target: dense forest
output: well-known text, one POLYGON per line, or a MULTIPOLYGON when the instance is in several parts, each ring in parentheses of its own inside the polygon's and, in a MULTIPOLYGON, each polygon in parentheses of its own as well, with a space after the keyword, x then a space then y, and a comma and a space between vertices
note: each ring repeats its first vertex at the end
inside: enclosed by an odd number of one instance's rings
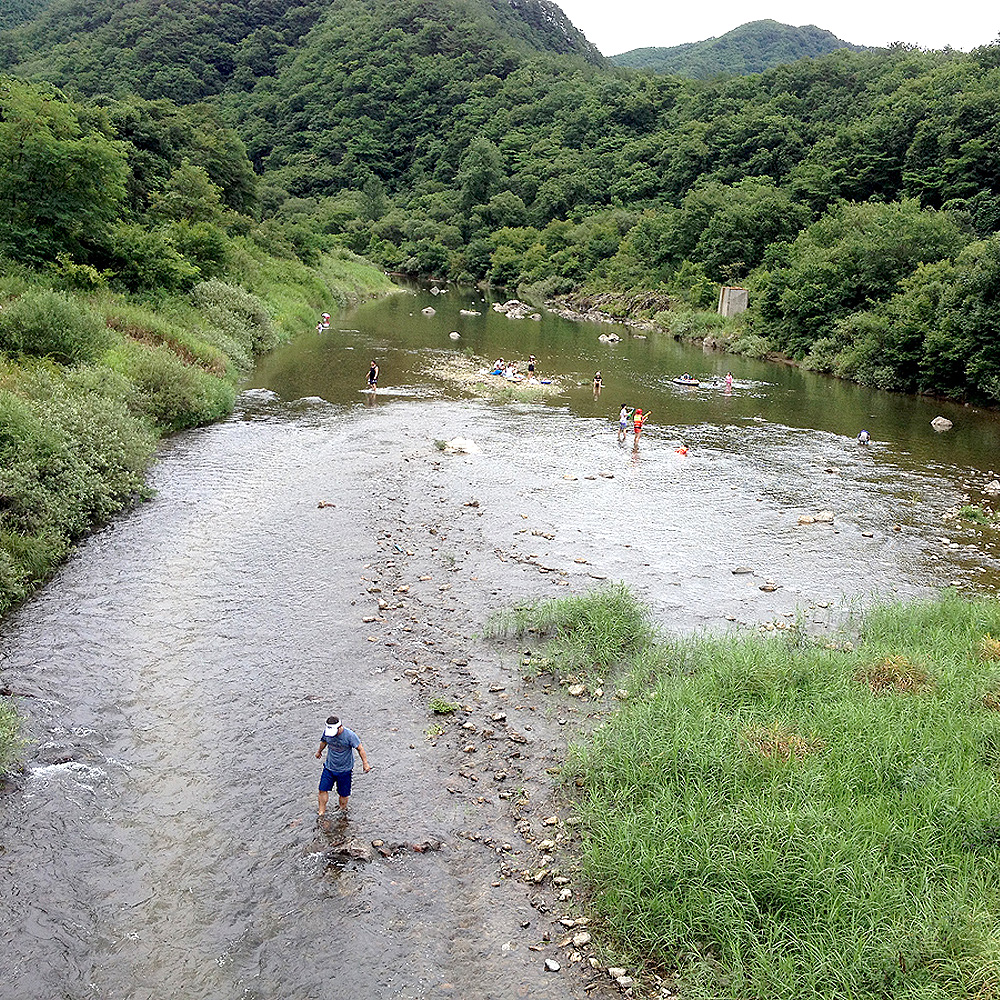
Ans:
MULTIPOLYGON (((246 5, 206 5, 198 0, 75 3, 52 0, 35 19, 0 35, 2 66, 18 77, 53 84, 76 96, 85 115, 109 149, 132 143, 134 169, 124 196, 131 210, 159 213, 158 238, 184 243, 210 269, 211 238, 221 219, 172 218, 161 185, 174 184, 155 151, 173 116, 228 126, 183 154, 190 181, 203 176, 220 191, 218 212, 249 215, 305 258, 335 243, 390 270, 507 285, 539 298, 596 293, 605 301, 668 300, 656 321, 677 335, 708 335, 731 350, 763 355, 780 351, 818 369, 887 388, 1000 404, 990 368, 993 322, 989 306, 1000 228, 1000 46, 932 53, 900 44, 879 51, 836 51, 753 74, 702 80, 610 67, 554 4, 541 0, 312 0, 287 8, 262 0, 246 5), (721 283, 749 286, 751 311, 736 324, 707 316, 721 283)), ((7 255, 41 261, 58 249, 72 264, 125 273, 120 256, 128 225, 101 246, 83 240, 118 185, 110 160, 108 182, 39 232, 35 223, 22 181, 10 168, 0 185, 18 191, 4 245, 7 255)))
POLYGON ((840 39, 831 32, 811 25, 797 27, 770 20, 759 20, 742 25, 720 36, 670 47, 645 47, 635 49, 610 57, 611 65, 703 79, 721 75, 748 75, 805 58, 815 58, 843 48, 862 52, 866 47, 852 44, 840 39))

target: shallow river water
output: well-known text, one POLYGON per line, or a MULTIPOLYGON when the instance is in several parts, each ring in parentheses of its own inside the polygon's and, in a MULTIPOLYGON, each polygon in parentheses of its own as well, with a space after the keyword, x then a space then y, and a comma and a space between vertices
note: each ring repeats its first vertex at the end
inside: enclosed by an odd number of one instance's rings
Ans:
POLYGON ((998 421, 970 409, 874 392, 797 371, 628 335, 612 346, 597 339, 612 328, 557 319, 508 321, 473 292, 407 292, 338 318, 328 333, 309 332, 261 361, 231 419, 165 442, 151 476, 155 497, 87 541, 39 595, 0 626, 0 678, 27 719, 26 769, 0 796, 0 998, 283 998, 576 997, 600 995, 606 981, 587 978, 559 945, 558 906, 516 875, 540 862, 533 846, 551 809, 545 772, 562 758, 565 743, 598 722, 603 704, 580 706, 519 677, 513 651, 477 637, 488 614, 521 598, 580 593, 607 580, 626 580, 648 602, 665 632, 684 633, 794 620, 822 635, 875 597, 923 595, 948 584, 976 594, 996 589, 999 553, 993 531, 947 515, 965 503, 989 508, 998 421), (356 771, 350 819, 316 824, 316 749, 324 718, 338 711, 363 739, 374 766, 370 776, 356 771), (561 390, 543 402, 490 404, 441 377, 455 364, 531 354, 561 390), (653 412, 638 446, 617 440, 616 418, 622 401, 653 412), (444 695, 464 710, 438 734, 428 699, 444 695), (479 453, 450 455, 435 445, 459 436, 475 441, 479 453), (368 848, 377 839, 387 851, 346 861, 342 846, 368 848), (361 391, 373 357, 382 368, 378 394, 361 391), (692 390, 669 381, 687 369, 704 383, 692 390), (940 412, 955 429, 936 435, 929 421, 940 412), (833 511, 833 523, 798 523, 821 511, 833 511), (853 443, 862 426, 874 436, 868 449, 853 443), (546 956, 561 961, 560 973, 545 972, 546 956))

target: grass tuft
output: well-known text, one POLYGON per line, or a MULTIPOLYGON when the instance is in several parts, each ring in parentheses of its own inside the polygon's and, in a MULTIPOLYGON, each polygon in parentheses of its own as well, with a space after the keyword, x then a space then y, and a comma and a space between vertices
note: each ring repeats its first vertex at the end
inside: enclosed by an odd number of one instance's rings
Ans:
POLYGON ((960 508, 958 513, 960 518, 969 522, 981 525, 987 525, 992 522, 992 518, 989 512, 978 506, 974 505, 965 505, 960 508))
POLYGON ((779 722, 774 722, 770 726, 753 728, 744 732, 745 744, 751 752, 766 759, 773 758, 786 761, 794 757, 801 759, 808 754, 822 749, 825 742, 815 737, 802 737, 792 728, 779 722))
POLYGON ((925 670, 909 661, 905 656, 897 654, 885 658, 876 663, 865 666, 856 675, 856 680, 866 683, 874 693, 883 693, 887 691, 894 691, 902 693, 912 693, 931 687, 931 679, 925 670))
POLYGON ((601 588, 585 595, 538 601, 498 613, 489 620, 484 631, 487 636, 511 635, 521 638, 531 632, 545 638, 544 657, 552 668, 575 671, 604 670, 629 661, 640 653, 653 639, 654 631, 650 623, 648 609, 640 603, 624 583, 601 588))
POLYGON ((1000 640, 987 633, 980 638, 978 646, 979 657, 983 660, 990 661, 1000 660, 1000 640))

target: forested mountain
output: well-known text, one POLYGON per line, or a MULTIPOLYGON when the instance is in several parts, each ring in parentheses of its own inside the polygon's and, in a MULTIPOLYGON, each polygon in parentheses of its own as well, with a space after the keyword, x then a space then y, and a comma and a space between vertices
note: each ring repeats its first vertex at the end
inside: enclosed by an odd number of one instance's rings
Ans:
MULTIPOLYGON (((158 149, 175 148, 174 129, 220 118, 246 143, 252 174, 232 132, 195 129, 198 140, 181 143, 191 170, 203 170, 230 212, 257 212, 270 232, 305 258, 338 243, 393 270, 522 286, 524 293, 655 291, 675 302, 668 321, 685 325, 683 311, 713 302, 719 281, 750 286, 752 308, 733 344, 737 350, 783 350, 819 367, 888 386, 1000 400, 1000 382, 930 361, 929 310, 910 321, 907 344, 889 343, 905 326, 876 317, 906 286, 956 274, 950 261, 975 261, 985 289, 992 279, 990 241, 1000 241, 1000 48, 931 52, 901 45, 874 51, 838 51, 773 67, 760 74, 699 80, 610 67, 553 4, 535 0, 346 0, 281 9, 266 5, 208 7, 188 0, 95 3, 89 23, 72 2, 56 0, 37 20, 0 37, 18 73, 96 96, 83 116, 111 143, 123 141, 131 167, 126 203, 141 214, 164 204, 189 183, 158 149), (180 97, 189 89, 209 103, 177 108, 161 95, 180 97), (117 43, 112 25, 129 27, 117 43)), ((109 251, 68 230, 81 263, 101 263, 109 251)), ((169 238, 210 259, 178 219, 170 219, 169 238)), ((934 292, 934 309, 951 300, 934 292)))
POLYGON ((671 47, 643 47, 613 56, 609 60, 613 65, 679 75, 696 79, 706 79, 719 75, 745 75, 759 72, 803 58, 813 58, 844 48, 861 52, 865 47, 845 42, 830 32, 812 25, 796 27, 769 20, 759 20, 742 25, 721 36, 671 47))
POLYGON ((458 2, 423 0, 290 0, 250 0, 244 3, 210 0, 89 0, 85 5, 73 0, 7 0, 18 5, 41 7, 39 17, 0 37, 0 70, 51 83, 86 95, 135 93, 151 99, 165 97, 184 104, 222 92, 250 90, 260 78, 273 76, 283 62, 295 56, 312 62, 315 71, 350 57, 338 47, 356 31, 365 36, 383 36, 397 26, 422 25, 419 42, 429 54, 438 51, 436 32, 447 33, 448 27, 430 28, 431 24, 455 27, 450 43, 453 56, 467 43, 470 64, 477 64, 477 49, 486 47, 576 53, 599 63, 603 58, 552 2, 545 0, 464 0, 458 2), (310 29, 323 20, 327 23, 320 38, 309 38, 310 29))
POLYGON ((37 16, 51 0, 0 0, 0 30, 11 28, 31 20, 37 16))
POLYGON ((36 19, 0 36, 0 69, 87 95, 102 93, 118 96, 134 93, 151 99, 166 98, 185 104, 219 92, 226 86, 251 87, 257 78, 275 73, 278 60, 298 43, 328 6, 327 0, 249 0, 239 3, 214 0, 92 0, 51 0, 36 19))

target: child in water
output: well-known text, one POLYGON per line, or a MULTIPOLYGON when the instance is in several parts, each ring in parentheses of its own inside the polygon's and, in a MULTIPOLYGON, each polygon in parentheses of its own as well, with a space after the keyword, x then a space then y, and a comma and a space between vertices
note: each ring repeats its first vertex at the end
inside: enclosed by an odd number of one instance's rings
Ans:
POLYGON ((619 417, 619 426, 618 435, 619 441, 624 441, 626 434, 631 411, 627 405, 623 403, 620 410, 619 417))

